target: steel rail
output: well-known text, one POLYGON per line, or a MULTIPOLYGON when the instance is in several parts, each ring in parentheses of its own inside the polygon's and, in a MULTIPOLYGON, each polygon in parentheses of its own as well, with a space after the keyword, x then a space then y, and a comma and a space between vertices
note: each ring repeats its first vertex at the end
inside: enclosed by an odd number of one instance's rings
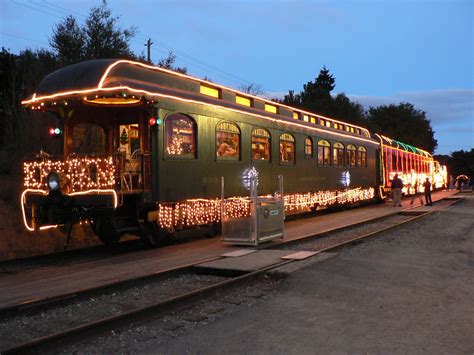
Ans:
MULTIPOLYGON (((187 270, 198 263, 203 263, 220 259, 223 257, 217 256, 190 263, 177 267, 173 267, 149 274, 122 280, 111 282, 93 287, 89 288, 80 289, 66 293, 49 297, 41 298, 0 308, 0 315, 5 315, 25 311, 32 310, 36 308, 48 306, 74 299, 83 296, 95 294, 101 291, 105 291, 117 287, 121 287, 144 281, 163 278, 174 273, 187 270)), ((256 249, 265 249, 276 248, 280 246, 290 245, 317 238, 330 237, 331 234, 378 221, 403 213, 410 213, 408 209, 401 211, 394 211, 386 215, 377 217, 372 219, 368 219, 326 231, 309 234, 289 240, 278 241, 272 244, 264 244, 256 247, 256 249)), ((459 202, 462 198, 455 198, 444 198, 437 201, 450 200, 456 201, 454 203, 459 202)), ((438 211, 436 210, 430 212, 438 211)))
MULTIPOLYGON (((224 294, 269 272, 291 263, 295 260, 286 260, 249 273, 186 293, 182 295, 176 296, 160 302, 117 315, 87 323, 73 328, 43 336, 6 349, 0 350, 0 354, 13 354, 37 351, 39 347, 47 347, 54 344, 58 344, 76 339, 82 340, 88 336, 95 336, 111 329, 130 324, 131 322, 144 319, 159 318, 161 314, 172 312, 186 307, 187 308, 202 301, 203 298, 224 294)), ((319 249, 318 252, 324 252, 333 251, 352 244, 357 241, 375 236, 379 234, 425 217, 462 201, 462 199, 456 199, 441 208, 415 215, 414 217, 380 229, 319 249)))

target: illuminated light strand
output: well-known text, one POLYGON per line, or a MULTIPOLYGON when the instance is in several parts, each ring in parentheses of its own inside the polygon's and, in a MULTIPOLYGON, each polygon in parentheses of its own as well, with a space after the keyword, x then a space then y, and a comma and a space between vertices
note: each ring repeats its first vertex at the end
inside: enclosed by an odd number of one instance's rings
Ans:
POLYGON ((107 67, 97 87, 98 89, 102 89, 105 81, 110 72, 114 67, 124 63, 142 67, 153 70, 167 73, 176 76, 192 80, 202 84, 207 84, 211 86, 230 91, 238 95, 241 95, 262 101, 271 105, 275 105, 286 108, 290 110, 304 114, 315 116, 327 120, 360 129, 366 133, 366 135, 370 137, 370 133, 366 128, 341 121, 332 118, 306 111, 282 104, 260 97, 239 91, 229 87, 204 80, 189 75, 158 67, 138 62, 127 60, 118 60, 107 67))
MULTIPOLYGON (((23 221, 25 228, 29 231, 36 231, 33 227, 28 224, 26 217, 25 204, 26 206, 26 194, 30 193, 46 195, 49 193, 47 191, 39 189, 25 189, 21 195, 20 202, 22 211, 23 221)), ((106 194, 110 194, 113 196, 113 200, 114 208, 117 208, 118 204, 118 197, 116 191, 111 189, 105 190, 95 189, 93 190, 83 191, 66 194, 68 196, 87 195, 106 194)), ((58 227, 60 225, 46 225, 39 227, 39 230, 44 230, 58 227)))
MULTIPOLYGON (((125 60, 120 60, 111 64, 105 71, 97 87, 95 88, 79 90, 74 90, 57 93, 40 97, 36 97, 36 92, 30 100, 24 100, 20 103, 27 104, 42 100, 78 94, 83 94, 95 92, 105 91, 126 90, 145 93, 152 96, 160 96, 160 94, 149 92, 145 90, 135 89, 126 86, 122 86, 110 88, 104 88, 103 84, 111 69, 117 65, 123 63, 139 66, 158 71, 166 72, 166 73, 190 79, 202 83, 206 83, 216 87, 228 90, 241 95, 245 95, 274 105, 277 104, 282 107, 298 112, 318 117, 323 119, 359 129, 365 132, 366 137, 370 137, 370 133, 366 128, 354 125, 328 117, 301 110, 282 104, 276 103, 273 101, 240 92, 234 89, 213 83, 187 75, 161 68, 148 65, 142 63, 125 60)), ((211 106, 221 107, 219 108, 229 109, 224 106, 207 104, 211 106)), ((338 132, 322 130, 324 132, 335 134, 338 132)), ((349 135, 343 135, 343 136, 357 138, 349 135)), ((202 102, 198 101, 196 103, 206 104, 202 102)), ((302 125, 302 127, 307 127, 309 126, 302 125)), ((287 118, 288 120, 292 120, 292 118, 287 118)), ((286 120, 282 122, 288 123, 286 120)), ((249 113, 244 111, 240 112, 249 113)))
POLYGON ((35 231, 35 230, 32 226, 31 228, 27 222, 25 207, 26 201, 25 197, 28 192, 40 193, 44 195, 47 195, 47 192, 43 190, 35 189, 26 189, 22 192, 20 202, 22 208, 22 212, 23 220, 25 226, 28 231, 35 231))
MULTIPOLYGON (((157 217, 157 221, 162 228, 171 229, 175 228, 188 227, 217 223, 221 221, 221 199, 218 198, 214 199, 192 199, 174 203, 157 203, 158 212, 157 217)), ((286 213, 297 212, 314 207, 325 207, 336 204, 346 204, 360 201, 373 199, 375 195, 375 188, 355 188, 355 189, 339 191, 321 191, 313 193, 284 195, 286 213)), ((224 200, 224 218, 228 218, 232 219, 246 217, 250 216, 251 204, 251 199, 244 197, 232 197, 224 200)))
MULTIPOLYGON (((422 149, 409 145, 405 143, 400 142, 390 138, 383 135, 375 134, 391 144, 393 144, 394 141, 399 147, 399 143, 403 145, 405 145, 414 148, 420 152, 424 153, 418 155, 423 155, 426 157, 432 157, 432 154, 422 149)), ((398 148, 392 147, 389 148, 396 149, 403 151, 408 152, 407 150, 403 150, 398 148)), ((413 153, 416 154, 418 153, 413 153)))
MULTIPOLYGON (((358 140, 377 145, 379 144, 379 142, 369 139, 337 132, 329 131, 310 124, 303 124, 303 122, 296 122, 290 118, 276 118, 255 113, 240 110, 235 108, 231 108, 221 105, 212 104, 202 101, 190 99, 186 99, 172 95, 163 94, 159 93, 155 93, 140 89, 134 89, 127 86, 118 86, 120 87, 93 89, 90 91, 109 91, 126 90, 152 96, 156 96, 179 101, 207 106, 247 115, 283 124, 290 125, 315 131, 342 137, 358 140)), ((71 92, 65 93, 69 95, 87 92, 83 90, 81 91, 71 92)), ((60 94, 53 94, 39 99, 56 97, 60 94)), ((27 104, 29 101, 22 101, 22 104, 27 104)))
POLYGON ((37 188, 35 189, 47 188, 46 183, 46 178, 50 172, 54 171, 64 173, 70 181, 71 192, 95 189, 109 189, 115 187, 115 168, 112 156, 103 158, 85 157, 71 157, 64 160, 58 160, 46 159, 24 162, 24 186, 27 188, 37 188), (95 174, 91 172, 95 168, 95 174), (91 176, 95 175, 95 180, 91 176))

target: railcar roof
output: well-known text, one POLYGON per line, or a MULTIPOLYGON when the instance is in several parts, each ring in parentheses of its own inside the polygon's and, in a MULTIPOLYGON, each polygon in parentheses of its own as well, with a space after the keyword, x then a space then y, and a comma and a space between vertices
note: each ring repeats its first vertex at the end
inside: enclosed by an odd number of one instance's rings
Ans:
POLYGON ((369 131, 365 128, 282 104, 184 74, 142 63, 127 60, 107 59, 98 59, 72 65, 58 70, 46 76, 40 84, 35 94, 30 98, 21 102, 26 106, 42 110, 45 103, 73 98, 87 99, 87 95, 110 95, 130 92, 134 95, 148 98, 153 96, 173 98, 178 98, 186 101, 212 105, 246 113, 259 117, 282 121, 281 118, 290 123, 308 127, 341 136, 355 137, 362 135, 360 139, 373 142, 369 131), (209 97, 200 92, 201 86, 208 86, 219 91, 219 97, 209 97), (238 95, 254 101, 256 106, 246 107, 236 104, 235 99, 238 95), (268 105, 275 106, 275 112, 267 112, 268 105))
POLYGON ((376 134, 378 136, 381 138, 383 144, 394 148, 402 150, 407 152, 421 155, 432 159, 432 155, 428 152, 419 148, 413 146, 385 136, 376 134))

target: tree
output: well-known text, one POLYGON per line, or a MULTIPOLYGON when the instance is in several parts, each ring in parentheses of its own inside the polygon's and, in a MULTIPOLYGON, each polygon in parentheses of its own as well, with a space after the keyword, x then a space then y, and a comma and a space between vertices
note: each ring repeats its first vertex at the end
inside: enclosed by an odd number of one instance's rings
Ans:
POLYGON ((335 87, 335 77, 330 73, 328 69, 324 66, 315 80, 303 85, 303 89, 300 93, 295 95, 293 91, 289 91, 288 95, 286 95, 282 101, 283 104, 295 106, 316 113, 324 115, 332 115, 332 101, 331 92, 335 87))
POLYGON ((284 97, 280 102, 287 105, 304 109, 308 111, 342 120, 350 123, 359 124, 364 124, 365 113, 362 105, 356 102, 352 102, 343 92, 334 97, 330 93, 335 87, 335 78, 325 66, 320 70, 319 76, 313 82, 309 82, 303 86, 303 90, 297 95, 292 89, 284 97))
POLYGON ((437 141, 434 137, 434 132, 430 124, 430 120, 426 118, 425 112, 415 109, 413 105, 409 103, 401 103, 397 105, 392 104, 369 108, 366 121, 369 129, 382 134, 428 151, 433 152, 437 146, 437 141))
POLYGON ((183 74, 187 74, 187 68, 185 67, 178 67, 174 66, 175 61, 176 57, 172 51, 169 51, 167 57, 163 58, 158 61, 157 66, 158 66, 162 68, 172 70, 183 74))
POLYGON ((365 125, 365 112, 363 107, 360 103, 356 102, 352 102, 344 93, 339 93, 336 97, 332 99, 331 116, 335 117, 346 122, 351 123, 358 125, 365 125))
POLYGON ((129 42, 134 36, 136 31, 134 27, 123 30, 118 27, 118 17, 113 17, 111 12, 105 0, 100 6, 92 7, 88 16, 85 21, 84 25, 80 26, 78 22, 74 16, 70 15, 54 27, 52 36, 49 41, 61 65, 68 65, 80 62, 86 60, 108 58, 139 59, 130 49, 129 42))
POLYGON ((84 31, 86 39, 85 54, 85 59, 118 58, 122 58, 135 59, 136 57, 129 47, 129 41, 134 37, 136 30, 134 27, 123 30, 118 27, 118 17, 113 17, 111 11, 107 6, 106 0, 104 0, 102 5, 92 8, 88 17, 85 22, 84 31))
POLYGON ((256 96, 264 94, 264 92, 262 88, 262 85, 254 83, 249 83, 251 84, 243 84, 239 85, 238 89, 243 92, 249 94, 256 96))
POLYGON ((453 176, 455 178, 460 175, 465 175, 471 178, 471 181, 474 181, 474 148, 469 151, 462 150, 453 152, 447 162, 448 168, 448 174, 453 176))
POLYGON ((68 16, 64 21, 56 25, 53 30, 53 34, 49 41, 50 45, 55 51, 61 65, 70 65, 81 61, 85 59, 86 51, 86 36, 84 30, 79 27, 76 19, 72 16, 68 16))
POLYGON ((284 98, 278 102, 291 106, 301 108, 301 98, 299 94, 296 94, 295 95, 294 90, 289 90, 288 94, 284 96, 284 98))

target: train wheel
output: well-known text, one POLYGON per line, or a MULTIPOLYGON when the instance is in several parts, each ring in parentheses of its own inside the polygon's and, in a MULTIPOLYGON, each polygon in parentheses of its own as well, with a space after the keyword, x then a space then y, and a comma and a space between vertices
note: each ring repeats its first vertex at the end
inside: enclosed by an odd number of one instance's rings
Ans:
POLYGON ((102 243, 106 245, 107 247, 111 247, 117 245, 120 239, 121 235, 117 232, 113 217, 100 217, 95 223, 95 230, 96 234, 102 243))
POLYGON ((140 236, 141 239, 144 244, 151 247, 156 247, 160 245, 160 232, 159 228, 155 222, 150 222, 146 221, 143 226, 142 228, 142 232, 140 236))
POLYGON ((171 236, 172 235, 163 229, 155 222, 151 222, 147 221, 142 228, 143 232, 141 235, 141 239, 147 246, 154 247, 165 245, 170 243, 172 239, 171 236))

